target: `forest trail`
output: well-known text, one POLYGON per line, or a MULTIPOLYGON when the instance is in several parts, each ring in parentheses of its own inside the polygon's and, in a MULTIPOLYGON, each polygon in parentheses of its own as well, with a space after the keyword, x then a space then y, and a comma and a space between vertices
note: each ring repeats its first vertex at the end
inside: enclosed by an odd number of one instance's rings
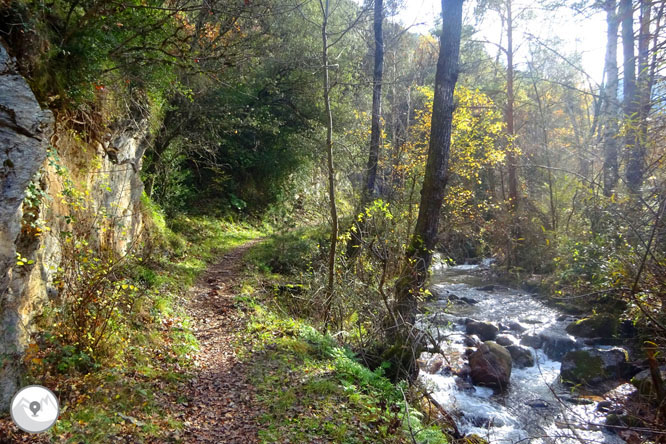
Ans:
POLYGON ((187 387, 187 405, 183 405, 185 425, 184 441, 190 443, 242 443, 246 444, 258 442, 256 420, 257 410, 253 406, 254 388, 248 381, 247 364, 239 361, 233 344, 235 335, 244 328, 244 318, 239 313, 234 298, 242 268, 244 253, 261 240, 255 239, 226 253, 217 264, 211 266, 190 291, 191 297, 187 311, 192 319, 194 333, 201 347, 196 357, 196 374, 187 387))

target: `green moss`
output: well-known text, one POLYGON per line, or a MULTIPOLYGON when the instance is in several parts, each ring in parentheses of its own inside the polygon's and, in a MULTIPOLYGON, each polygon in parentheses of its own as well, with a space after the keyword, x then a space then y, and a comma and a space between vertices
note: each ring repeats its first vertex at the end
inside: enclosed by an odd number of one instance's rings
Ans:
POLYGON ((407 416, 408 405, 404 398, 410 394, 406 384, 395 385, 383 375, 384 367, 372 371, 355 360, 352 352, 340 346, 329 336, 321 334, 305 322, 279 315, 265 306, 250 301, 247 294, 242 298, 252 311, 247 333, 239 342, 244 350, 241 355, 253 362, 252 381, 257 390, 257 398, 264 413, 260 420, 262 425, 259 435, 261 442, 338 442, 342 443, 383 442, 410 443, 409 424, 415 432, 418 442, 443 444, 448 442, 446 436, 435 426, 422 422, 423 416, 409 405, 409 420, 407 416))
POLYGON ((602 358, 598 356, 592 356, 589 352, 582 350, 576 351, 568 352, 565 358, 573 361, 574 365, 571 370, 563 370, 561 376, 562 380, 574 383, 585 383, 604 375, 602 358))
POLYGON ((566 329, 568 333, 576 336, 592 338, 600 337, 605 338, 611 338, 617 335, 619 327, 619 319, 615 316, 607 314, 596 314, 577 321, 568 325, 566 329))

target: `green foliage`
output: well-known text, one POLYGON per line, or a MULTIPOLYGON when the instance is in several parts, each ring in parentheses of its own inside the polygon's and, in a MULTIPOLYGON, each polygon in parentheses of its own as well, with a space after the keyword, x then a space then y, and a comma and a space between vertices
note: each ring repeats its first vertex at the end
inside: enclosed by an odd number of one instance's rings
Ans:
POLYGON ((248 326, 250 343, 244 342, 247 356, 252 349, 254 366, 253 381, 257 391, 257 397, 265 411, 261 419, 263 426, 259 436, 263 443, 287 439, 293 442, 310 442, 320 440, 344 443, 376 442, 381 443, 411 443, 411 432, 418 443, 444 444, 450 441, 436 426, 425 423, 422 415, 404 401, 408 390, 405 384, 394 385, 383 376, 383 366, 373 372, 358 362, 349 350, 339 346, 330 336, 322 335, 306 323, 279 316, 255 302, 249 302, 253 314, 248 326))
POLYGON ((261 270, 286 275, 297 275, 312 269, 313 261, 319 255, 318 246, 325 244, 325 229, 308 230, 302 228, 282 234, 272 235, 248 253, 247 260, 261 270))

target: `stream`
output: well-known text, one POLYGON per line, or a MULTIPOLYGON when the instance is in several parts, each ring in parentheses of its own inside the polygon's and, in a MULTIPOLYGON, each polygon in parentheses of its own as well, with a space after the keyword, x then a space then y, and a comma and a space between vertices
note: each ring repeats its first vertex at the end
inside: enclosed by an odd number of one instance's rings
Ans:
POLYGON ((498 285, 488 276, 489 260, 480 265, 434 266, 430 289, 433 296, 419 322, 435 339, 446 360, 441 364, 441 356, 424 353, 420 359, 422 370, 419 377, 429 388, 434 399, 456 418, 459 430, 465 434, 476 434, 492 443, 605 443, 612 444, 625 442, 618 436, 592 424, 603 424, 605 415, 597 411, 598 398, 586 398, 575 395, 571 388, 560 383, 560 360, 565 352, 579 346, 574 337, 568 335, 564 329, 573 319, 544 304, 527 292, 498 285), (526 345, 536 338, 546 338, 542 344, 531 344, 540 348, 527 347, 537 363, 531 367, 519 368, 514 364, 508 389, 500 394, 487 387, 474 386, 464 376, 470 339, 465 333, 466 318, 491 322, 500 327, 500 334, 505 341, 526 345))

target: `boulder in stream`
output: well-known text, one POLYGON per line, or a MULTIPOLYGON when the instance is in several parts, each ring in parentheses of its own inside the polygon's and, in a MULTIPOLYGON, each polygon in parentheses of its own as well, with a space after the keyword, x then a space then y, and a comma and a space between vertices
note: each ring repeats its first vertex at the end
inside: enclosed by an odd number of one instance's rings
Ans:
POLYGON ((516 340, 513 336, 509 335, 501 334, 496 337, 495 342, 505 347, 516 344, 516 340))
POLYGON ((628 356, 626 350, 619 348, 612 348, 614 349, 604 350, 595 349, 571 351, 565 354, 562 360, 560 372, 562 381, 567 383, 592 385, 615 379, 621 379, 626 376, 631 367, 628 362, 628 356))
POLYGON ((566 353, 580 347, 575 339, 565 333, 562 333, 554 329, 546 329, 539 334, 539 335, 543 342, 542 347, 545 354, 552 360, 560 360, 566 353))
MULTIPOLYGON (((656 395, 653 386, 653 382, 649 368, 637 373, 631 380, 631 383, 637 388, 640 395, 644 397, 652 400, 656 399, 656 395)), ((666 365, 659 368, 661 376, 662 381, 666 381, 666 365)))
POLYGON ((541 347, 543 344, 543 339, 540 335, 536 334, 528 334, 524 336, 520 339, 520 344, 523 345, 537 349, 541 347))
POLYGON ((513 364, 518 368, 533 367, 535 363, 534 357, 530 348, 525 347, 518 345, 512 344, 506 347, 510 354, 512 358, 513 364))
POLYGON ((444 366, 446 362, 444 356, 438 353, 431 353, 423 352, 417 362, 421 371, 432 374, 439 372, 444 366))
POLYGON ((566 328, 567 333, 576 336, 587 338, 614 338, 618 333, 620 323, 619 319, 615 316, 608 314, 596 314, 589 317, 570 323, 566 328))
POLYGON ((508 387, 512 368, 512 360, 510 352, 505 348, 492 341, 487 341, 479 346, 478 350, 469 356, 469 363, 471 370, 471 377, 474 384, 484 386, 503 391, 508 387))
POLYGON ((487 341, 494 340, 497 335, 499 331, 499 328, 493 324, 489 322, 478 321, 471 319, 467 319, 465 323, 466 327, 466 333, 469 335, 476 335, 483 341, 487 341))

